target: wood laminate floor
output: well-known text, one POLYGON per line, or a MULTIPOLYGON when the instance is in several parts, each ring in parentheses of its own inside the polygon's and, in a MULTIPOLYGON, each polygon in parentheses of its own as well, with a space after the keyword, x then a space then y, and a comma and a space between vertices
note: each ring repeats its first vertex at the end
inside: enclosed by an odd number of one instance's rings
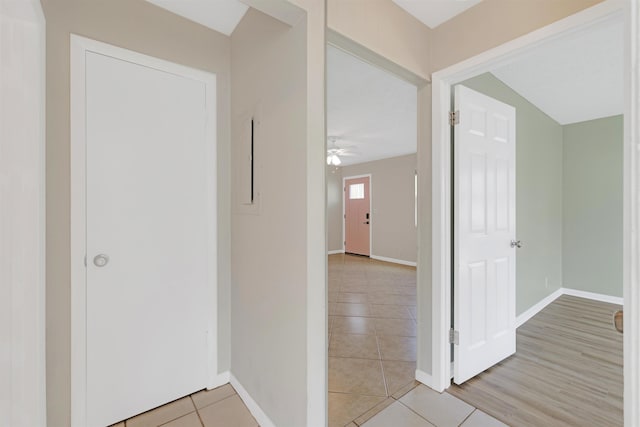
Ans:
POLYGON ((517 331, 517 353, 509 358, 460 386, 453 385, 446 391, 513 427, 524 426, 591 426, 604 427, 623 426, 623 337, 613 328, 612 315, 620 306, 565 295, 559 298, 523 325, 517 331))

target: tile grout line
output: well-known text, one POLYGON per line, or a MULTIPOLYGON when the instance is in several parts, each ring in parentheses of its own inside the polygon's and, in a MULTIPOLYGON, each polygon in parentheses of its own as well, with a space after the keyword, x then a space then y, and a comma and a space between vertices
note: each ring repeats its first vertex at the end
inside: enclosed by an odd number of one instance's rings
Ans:
POLYGON ((194 406, 196 414, 202 427, 204 427, 204 423, 199 412, 199 410, 196 405, 194 400, 193 399, 192 395, 189 396, 194 406))
POLYGON ((473 411, 470 412, 468 416, 464 418, 460 424, 457 426, 459 427, 463 425, 473 414, 474 413, 478 410, 475 406, 471 405, 470 406, 474 408, 473 411))

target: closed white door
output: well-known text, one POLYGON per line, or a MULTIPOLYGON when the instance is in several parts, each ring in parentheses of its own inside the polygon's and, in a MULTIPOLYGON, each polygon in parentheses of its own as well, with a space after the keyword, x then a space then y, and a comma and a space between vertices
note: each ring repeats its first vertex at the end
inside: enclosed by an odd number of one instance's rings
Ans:
POLYGON ((215 217, 211 202, 216 190, 212 185, 211 143, 206 140, 207 114, 213 114, 206 104, 206 90, 203 82, 151 67, 93 52, 86 52, 86 399, 87 426, 109 425, 202 389, 207 385, 208 324, 217 309, 210 297, 213 278, 210 270, 212 251, 210 239, 215 217))
POLYGON ((454 131, 455 178, 454 178, 454 326, 458 336, 454 349, 454 382, 460 384, 514 353, 516 349, 515 305, 516 265, 515 249, 511 243, 516 240, 515 207, 515 137, 516 115, 513 107, 462 86, 455 86, 455 105, 459 119, 454 131))

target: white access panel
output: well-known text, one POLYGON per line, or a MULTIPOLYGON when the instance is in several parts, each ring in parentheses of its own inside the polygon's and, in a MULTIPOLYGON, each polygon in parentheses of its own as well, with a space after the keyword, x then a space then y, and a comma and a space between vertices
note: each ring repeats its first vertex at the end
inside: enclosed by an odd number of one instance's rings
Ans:
POLYGON ((515 248, 510 243, 516 240, 515 207, 515 137, 516 115, 513 107, 459 85, 455 87, 455 108, 458 112, 459 124, 455 125, 454 138, 455 173, 454 190, 454 327, 458 334, 458 342, 454 347, 454 382, 460 384, 514 353, 516 348, 515 306, 516 264, 515 248))
POLYGON ((216 165, 209 164, 211 148, 206 136, 206 88, 203 82, 132 62, 88 51, 86 55, 86 402, 87 426, 106 426, 207 387, 208 321, 216 308, 210 297, 211 282, 210 257, 214 257, 209 239, 215 213, 211 209, 211 171, 216 165))

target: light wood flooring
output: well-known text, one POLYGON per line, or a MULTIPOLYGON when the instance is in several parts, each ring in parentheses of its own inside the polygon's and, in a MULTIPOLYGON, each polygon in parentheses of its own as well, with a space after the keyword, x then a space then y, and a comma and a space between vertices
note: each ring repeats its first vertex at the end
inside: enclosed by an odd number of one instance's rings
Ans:
POLYGON ((516 354, 460 386, 453 385, 446 391, 511 426, 549 426, 610 427, 623 425, 623 337, 613 327, 612 319, 614 313, 620 306, 565 295, 559 298, 518 329, 516 354))

